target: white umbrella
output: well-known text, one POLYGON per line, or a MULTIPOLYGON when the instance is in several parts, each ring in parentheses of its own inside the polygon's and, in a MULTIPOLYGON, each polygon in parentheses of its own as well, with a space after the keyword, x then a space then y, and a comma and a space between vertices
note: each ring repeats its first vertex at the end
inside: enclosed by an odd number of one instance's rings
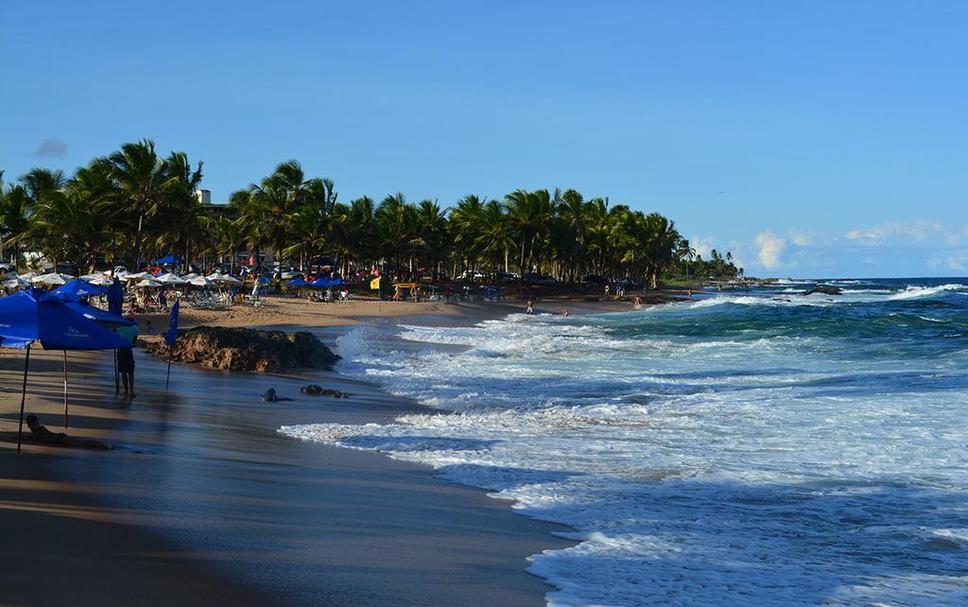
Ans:
POLYGON ((56 273, 51 273, 34 277, 30 280, 34 284, 40 284, 48 286, 58 286, 63 285, 74 279, 72 276, 56 273))
POLYGON ((158 288, 162 286, 162 283, 150 278, 145 278, 139 282, 135 285, 136 287, 151 288, 158 288))
POLYGON ((0 284, 3 288, 9 289, 13 289, 25 287, 30 286, 30 282, 19 277, 15 277, 3 281, 0 284))
POLYGON ((191 273, 183 275, 182 274, 181 278, 186 281, 188 281, 189 282, 199 276, 195 273, 191 273))
POLYGON ((188 281, 171 272, 155 277, 157 281, 164 284, 176 285, 181 284, 187 284, 188 281))
POLYGON ((108 286, 113 283, 113 279, 103 273, 96 273, 82 276, 79 278, 93 285, 104 286, 108 286))
POLYGON ((124 278, 126 280, 138 280, 152 276, 146 272, 139 272, 137 273, 130 273, 125 275, 124 278))
POLYGON ((212 277, 213 282, 224 284, 237 285, 241 285, 242 281, 230 275, 226 274, 224 275, 219 275, 213 279, 212 277))
POLYGON ((208 288, 215 286, 215 283, 206 277, 201 276, 197 276, 188 281, 191 285, 196 286, 208 288))

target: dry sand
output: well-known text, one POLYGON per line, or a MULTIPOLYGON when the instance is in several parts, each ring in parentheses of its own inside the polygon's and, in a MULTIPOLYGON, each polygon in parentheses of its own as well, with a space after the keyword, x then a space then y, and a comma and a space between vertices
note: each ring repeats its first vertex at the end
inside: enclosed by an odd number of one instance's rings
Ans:
MULTIPOLYGON (((0 349, 0 526, 4 540, 0 545, 0 606, 97 605, 542 605, 547 586, 525 572, 527 555, 569 544, 551 535, 558 528, 514 515, 504 502, 487 498, 483 491, 443 482, 422 466, 388 460, 380 455, 297 441, 275 433, 279 425, 327 421, 358 423, 388 420, 415 406, 334 374, 315 374, 307 378, 224 373, 175 366, 170 393, 164 393, 164 366, 137 352, 138 398, 130 401, 115 397, 110 355, 71 353, 71 435, 110 439, 116 449, 107 453, 27 444, 22 455, 14 453, 23 353, 0 349), (309 380, 354 394, 344 401, 299 396, 298 387, 309 380), (257 396, 272 386, 293 402, 265 404, 257 396)), ((443 324, 519 311, 521 305, 357 302, 349 304, 320 304, 280 299, 256 311, 250 307, 219 313, 185 311, 182 326, 195 323, 279 326, 345 324, 370 316, 430 315, 443 324)), ((34 352, 27 409, 56 432, 63 423, 61 353, 34 352)), ((153 328, 164 329, 168 322, 159 318, 153 328)))

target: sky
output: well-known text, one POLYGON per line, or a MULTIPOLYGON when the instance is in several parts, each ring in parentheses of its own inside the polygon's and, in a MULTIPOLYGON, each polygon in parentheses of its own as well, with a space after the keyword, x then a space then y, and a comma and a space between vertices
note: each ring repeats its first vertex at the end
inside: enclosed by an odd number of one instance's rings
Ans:
POLYGON ((669 216, 700 253, 731 250, 751 276, 810 277, 968 276, 968 2, 882 0, 505 2, 501 1, 313 2, 181 1, 148 2, 7 0, 0 15, 0 168, 8 181, 39 165, 72 171, 128 141, 151 138, 163 154, 175 149, 204 162, 204 184, 216 202, 268 174, 281 162, 296 158, 308 175, 332 178, 341 200, 403 192, 411 202, 431 198, 448 207, 469 193, 498 198, 518 188, 568 188, 669 216))

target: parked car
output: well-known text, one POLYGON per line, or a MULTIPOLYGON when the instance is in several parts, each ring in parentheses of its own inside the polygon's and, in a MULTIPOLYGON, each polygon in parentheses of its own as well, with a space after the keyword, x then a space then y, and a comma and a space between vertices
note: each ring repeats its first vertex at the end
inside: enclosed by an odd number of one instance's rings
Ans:
POLYGON ((525 275, 525 281, 530 283, 537 284, 556 284, 557 280, 553 277, 548 275, 544 275, 539 273, 530 273, 525 275))
POLYGON ((500 282, 512 282, 520 279, 520 277, 517 273, 500 271, 494 271, 493 274, 493 280, 500 282))
POLYGON ((482 272, 474 270, 466 270, 459 276, 459 280, 466 281, 481 281, 485 280, 485 276, 482 272))

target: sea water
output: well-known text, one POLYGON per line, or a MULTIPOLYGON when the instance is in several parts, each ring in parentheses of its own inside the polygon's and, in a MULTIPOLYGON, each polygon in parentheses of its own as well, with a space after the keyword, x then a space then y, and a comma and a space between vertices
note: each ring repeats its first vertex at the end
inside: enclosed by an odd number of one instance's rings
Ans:
POLYGON ((341 338, 342 370, 424 403, 428 413, 406 415, 385 426, 322 424, 282 428, 292 436, 370 450, 434 466, 448 479, 492 490, 526 515, 570 525, 576 546, 531 556, 529 570, 552 583, 548 604, 625 606, 968 605, 968 280, 829 280, 843 295, 803 294, 814 282, 792 282, 627 312, 571 317, 517 314, 465 328, 398 326, 356 328, 341 338))

